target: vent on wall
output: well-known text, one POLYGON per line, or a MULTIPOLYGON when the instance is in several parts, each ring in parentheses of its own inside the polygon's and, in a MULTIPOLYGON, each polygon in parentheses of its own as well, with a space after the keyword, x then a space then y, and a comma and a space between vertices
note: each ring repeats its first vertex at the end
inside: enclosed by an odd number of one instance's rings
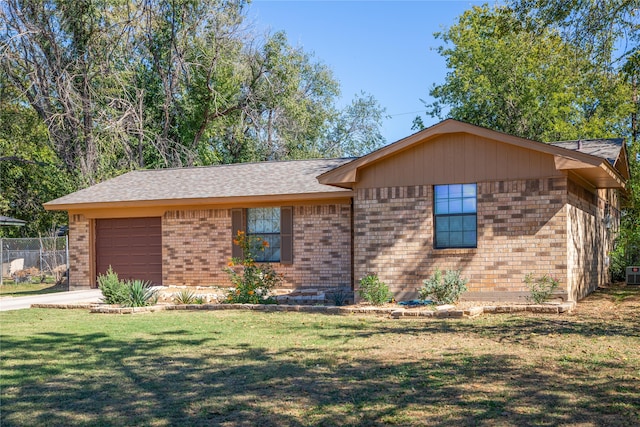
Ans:
POLYGON ((629 285, 640 285, 640 266, 631 266, 626 268, 626 284, 629 285))

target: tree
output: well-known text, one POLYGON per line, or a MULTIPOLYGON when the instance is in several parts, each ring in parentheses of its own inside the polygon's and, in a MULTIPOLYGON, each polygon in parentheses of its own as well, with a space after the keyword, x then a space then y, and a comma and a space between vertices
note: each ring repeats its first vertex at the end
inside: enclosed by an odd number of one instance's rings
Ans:
POLYGON ((620 233, 612 256, 611 269, 615 280, 624 280, 625 266, 640 264, 640 157, 639 126, 637 116, 640 109, 640 100, 638 96, 638 82, 640 75, 640 0, 595 0, 566 2, 562 0, 513 0, 512 5, 521 18, 535 22, 537 27, 558 30, 568 43, 579 47, 590 61, 592 67, 605 71, 614 70, 619 72, 630 89, 628 100, 631 104, 629 131, 624 130, 619 134, 624 136, 629 135, 628 145, 631 174, 623 204, 620 233))
POLYGON ((83 186, 131 169, 146 167, 171 167, 322 155, 369 146, 371 141, 380 142, 375 127, 382 110, 373 98, 361 98, 341 113, 334 108, 340 88, 328 67, 316 61, 301 49, 290 46, 284 34, 279 32, 259 39, 244 23, 245 0, 79 0, 9 0, 0 6, 0 44, 3 48, 0 67, 46 125, 53 150, 70 173, 77 173, 83 186), (365 142, 360 134, 366 126, 373 139, 365 142), (332 143, 327 145, 321 140, 338 127, 343 131, 331 133, 332 143))
POLYGON ((553 28, 559 30, 564 40, 580 48, 587 56, 593 65, 606 69, 622 68, 638 51, 640 39, 640 0, 512 0, 510 4, 520 20, 529 22, 532 29, 541 28, 553 28))
POLYGON ((446 59, 449 71, 443 84, 433 86, 429 94, 436 100, 428 105, 430 115, 442 118, 446 116, 531 139, 548 141, 586 137, 601 137, 618 136, 627 130, 626 122, 632 109, 629 86, 619 72, 595 68, 579 48, 566 42, 553 28, 531 28, 530 22, 522 21, 510 8, 482 6, 467 10, 449 30, 435 35, 446 43, 437 49, 446 59))
POLYGON ((56 155, 47 144, 47 130, 33 110, 29 108, 14 90, 0 76, 0 214, 26 220, 27 224, 23 228, 5 227, 0 228, 0 236, 13 237, 28 235, 48 234, 57 226, 66 224, 66 215, 59 212, 48 212, 43 209, 43 203, 66 194, 73 186, 72 179, 65 171, 56 155))

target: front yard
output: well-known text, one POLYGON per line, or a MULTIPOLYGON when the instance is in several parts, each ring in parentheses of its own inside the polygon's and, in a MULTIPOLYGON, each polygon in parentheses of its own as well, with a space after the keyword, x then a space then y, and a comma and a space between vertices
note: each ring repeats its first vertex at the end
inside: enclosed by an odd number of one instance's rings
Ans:
POLYGON ((596 293, 569 315, 487 315, 474 319, 402 320, 356 315, 344 316, 301 313, 263 313, 246 311, 162 312, 133 315, 93 315, 84 310, 23 310, 0 313, 1 338, 1 425, 228 425, 298 426, 311 425, 535 425, 640 425, 640 288, 625 287, 596 293))

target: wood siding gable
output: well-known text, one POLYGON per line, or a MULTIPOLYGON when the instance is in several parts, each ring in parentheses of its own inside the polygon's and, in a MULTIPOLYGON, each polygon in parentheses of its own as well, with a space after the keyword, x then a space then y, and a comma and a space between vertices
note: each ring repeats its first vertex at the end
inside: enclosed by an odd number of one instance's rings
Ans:
POLYGON ((443 135, 413 146, 392 156, 365 166, 359 172, 358 188, 371 188, 431 184, 471 183, 476 182, 562 176, 562 173, 555 168, 554 155, 506 144, 479 136, 466 133, 453 133, 443 135))

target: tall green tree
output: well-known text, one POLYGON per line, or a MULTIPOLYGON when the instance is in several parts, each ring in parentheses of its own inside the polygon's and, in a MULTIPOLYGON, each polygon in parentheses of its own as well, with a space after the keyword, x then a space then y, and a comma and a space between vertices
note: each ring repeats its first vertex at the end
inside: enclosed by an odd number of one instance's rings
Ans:
POLYGON ((618 136, 628 131, 627 121, 633 108, 629 86, 620 72, 595 68, 579 47, 570 44, 553 28, 532 28, 530 22, 519 19, 512 9, 502 6, 491 7, 485 6, 473 8, 463 13, 451 28, 434 36, 444 42, 438 49, 450 70, 443 83, 432 87, 430 94, 435 100, 428 105, 430 115, 442 118, 450 117, 535 140, 549 141, 585 137, 599 137, 618 136))

